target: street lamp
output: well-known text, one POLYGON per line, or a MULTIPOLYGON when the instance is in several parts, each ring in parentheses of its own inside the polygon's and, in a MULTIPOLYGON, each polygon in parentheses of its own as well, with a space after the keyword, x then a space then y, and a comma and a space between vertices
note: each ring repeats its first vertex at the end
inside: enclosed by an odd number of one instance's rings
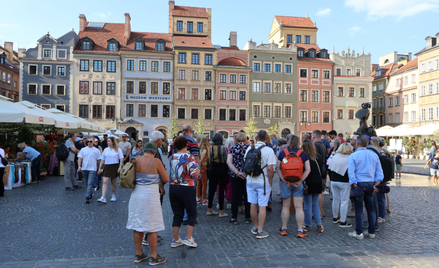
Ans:
POLYGON ((302 126, 305 125, 305 132, 306 134, 307 125, 310 126, 311 124, 311 122, 307 121, 300 121, 300 125, 302 126))

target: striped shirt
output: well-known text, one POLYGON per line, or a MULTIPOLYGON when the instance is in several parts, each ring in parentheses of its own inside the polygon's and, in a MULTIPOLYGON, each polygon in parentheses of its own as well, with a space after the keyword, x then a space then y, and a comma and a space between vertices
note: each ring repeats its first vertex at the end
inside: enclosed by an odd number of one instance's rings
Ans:
POLYGON ((185 136, 188 141, 187 146, 187 150, 194 156, 199 156, 199 148, 197 143, 195 139, 194 139, 190 136, 189 135, 185 135, 185 136))

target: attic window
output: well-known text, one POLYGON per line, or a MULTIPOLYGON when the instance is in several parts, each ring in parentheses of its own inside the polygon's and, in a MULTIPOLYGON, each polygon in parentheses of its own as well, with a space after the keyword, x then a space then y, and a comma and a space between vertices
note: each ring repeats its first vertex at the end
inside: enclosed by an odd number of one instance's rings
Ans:
POLYGON ((118 51, 117 41, 114 39, 112 39, 108 41, 108 46, 107 50, 110 51, 118 51))
POLYGON ((158 40, 156 43, 156 51, 165 51, 165 42, 162 40, 158 40))
POLYGON ((83 41, 82 44, 82 48, 80 49, 85 50, 91 50, 91 42, 89 41, 83 41))
POLYGON ((143 43, 140 41, 136 41, 135 44, 135 50, 141 51, 142 49, 143 51, 143 43))
POLYGON ((309 57, 310 57, 314 58, 315 56, 315 50, 310 50, 309 53, 309 57))

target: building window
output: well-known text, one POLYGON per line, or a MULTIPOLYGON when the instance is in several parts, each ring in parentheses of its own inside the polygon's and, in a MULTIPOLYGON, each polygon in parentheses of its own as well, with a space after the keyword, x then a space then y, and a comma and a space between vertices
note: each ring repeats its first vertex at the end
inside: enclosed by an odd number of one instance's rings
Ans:
MULTIPOLYGON (((146 117, 146 104, 138 104, 138 112, 137 116, 140 117, 146 117)), ((151 105, 151 109, 152 111, 152 106, 154 105, 151 105)), ((153 117, 152 114, 151 112, 151 117, 153 117)), ((156 115, 155 117, 157 117, 156 115)))
POLYGON ((93 94, 100 95, 102 94, 102 82, 93 82, 93 94))
POLYGON ((409 96, 408 95, 404 95, 404 104, 409 104, 409 96))
POLYGON ((236 83, 236 75, 235 74, 231 74, 230 77, 230 83, 236 83))
POLYGON ((310 36, 305 36, 305 44, 310 44, 310 36))
POLYGON ((177 31, 183 31, 183 21, 177 21, 177 31))
POLYGON ((428 121, 432 121, 433 119, 433 108, 431 107, 429 108, 428 109, 428 121))
POLYGON ((254 71, 256 72, 260 72, 260 63, 254 63, 254 71))
POLYGON ((159 62, 157 61, 151 61, 151 72, 157 72, 159 71, 159 67, 157 66, 159 66, 159 62))
POLYGON ((292 73, 292 70, 291 65, 285 65, 285 73, 292 73))
POLYGON ((319 74, 318 70, 312 70, 312 78, 316 79, 319 78, 319 74))
POLYGON ((292 35, 288 34, 287 37, 287 43, 292 43, 292 39, 293 39, 292 35))
POLYGON ((93 63, 93 71, 98 72, 102 72, 102 60, 94 60, 93 63))
POLYGON ((307 99, 307 90, 300 90, 300 102, 305 102, 309 101, 307 99))
POLYGON ((309 53, 309 57, 310 57, 314 58, 315 56, 315 50, 310 50, 309 53))
POLYGON ((240 75, 240 84, 246 84, 246 75, 240 75))
POLYGON ((156 118, 158 117, 158 105, 151 105, 150 109, 151 107, 151 117, 156 118))
POLYGON ((239 112, 239 121, 246 121, 246 109, 240 109, 239 112))
POLYGON ((106 119, 114 119, 115 117, 115 106, 111 105, 107 105, 105 109, 106 109, 106 119))
POLYGON ((186 74, 185 70, 179 70, 178 76, 178 80, 186 80, 186 78, 185 74, 186 74))
POLYGON ((114 61, 107 61, 107 72, 116 72, 116 62, 114 61))
POLYGON ((347 76, 351 76, 351 69, 347 69, 346 72, 347 72, 347 76))
POLYGON ((411 79, 411 83, 415 83, 416 81, 416 75, 414 74, 412 74, 411 79))
POLYGON ((127 104, 126 107, 126 116, 129 117, 133 117, 134 115, 134 104, 127 104))
POLYGON ((281 106, 274 106, 274 118, 281 118, 281 106))
POLYGON ((404 76, 404 85, 407 85, 408 83, 408 76, 404 76))
POLYGON ((89 117, 88 114, 89 109, 88 105, 79 105, 79 117, 83 118, 87 118, 89 117))
POLYGON ((89 94, 89 82, 87 81, 80 81, 79 84, 79 94, 89 94))
POLYGON ((271 83, 269 82, 265 82, 264 85, 264 93, 271 93, 271 83))
MULTIPOLYGON (((400 113, 396 113, 396 123, 400 123, 400 113)), ((431 116, 433 116, 432 112, 433 114, 433 110, 431 107, 431 113, 432 111, 431 116)))
POLYGON ((373 85, 373 90, 374 92, 377 91, 377 86, 375 85, 373 85))
POLYGON ((337 119, 343 119, 343 109, 338 109, 337 112, 337 119))
POLYGON ((37 73, 37 66, 35 65, 29 65, 29 75, 36 75, 37 73))
POLYGON ((126 86, 126 90, 127 94, 134 94, 134 82, 132 81, 127 81, 126 86))
POLYGON ((360 97, 363 98, 365 97, 365 88, 360 88, 360 97))
POLYGON ((205 100, 212 100, 212 90, 210 89, 205 89, 205 100))
POLYGON ((336 74, 337 76, 341 76, 341 70, 342 72, 341 68, 337 68, 336 70, 336 74))
POLYGON ((109 95, 115 95, 115 84, 117 83, 113 82, 108 82, 106 83, 107 87, 106 94, 109 95))
POLYGON ((163 112, 162 117, 165 118, 169 118, 170 116, 170 105, 163 105, 163 112))
POLYGON ((212 120, 212 109, 205 109, 205 115, 204 119, 208 120, 212 120))
POLYGON ((260 82, 254 82, 253 85, 253 92, 255 92, 259 93, 260 91, 260 82))
POLYGON ((300 122, 308 122, 307 111, 300 111, 300 122))
POLYGON ((187 22, 187 32, 189 33, 193 33, 193 22, 187 22))
POLYGON ((82 50, 91 50, 91 42, 89 41, 83 41, 82 44, 82 50))
POLYGON ((163 94, 165 95, 169 95, 170 93, 170 83, 166 82, 164 82, 163 85, 163 94))
POLYGON ((36 95, 37 93, 37 85, 33 84, 28 84, 28 95, 36 95))
POLYGON ((312 111, 311 114, 312 112, 311 116, 312 114, 311 121, 313 123, 318 123, 319 121, 319 112, 317 111, 312 111))
POLYGON ((147 69, 147 62, 143 60, 140 60, 139 63, 139 71, 146 71, 147 69))
POLYGON ((57 85, 56 88, 56 95, 65 95, 65 85, 57 85))
POLYGON ((212 72, 210 71, 206 71, 205 76, 205 81, 212 81, 212 72))
POLYGON ((409 116, 408 112, 404 112, 404 123, 410 122, 409 121, 409 116))
POLYGON ((303 78, 307 78, 307 69, 300 69, 300 77, 303 78))
POLYGON ((393 98, 389 98, 389 107, 393 107, 393 98))
POLYGON ((389 114, 389 124, 392 124, 393 122, 393 114, 389 114))
POLYGON ((271 117, 271 106, 269 105, 264 105, 264 109, 263 113, 264 112, 263 116, 266 117, 271 117))
POLYGON ((275 93, 282 93, 282 90, 281 83, 275 83, 274 92, 275 93))
POLYGON ((219 109, 219 120, 221 121, 225 121, 226 119, 226 109, 219 109))
POLYGON ((267 63, 265 63, 264 66, 264 72, 271 72, 271 64, 267 63))
POLYGON ((193 71, 192 72, 192 80, 198 81, 199 79, 199 71, 195 70, 193 71))
POLYGON ((240 91, 239 94, 239 100, 241 101, 245 101, 246 99, 246 92, 244 91, 240 91))
POLYGON ((145 81, 141 81, 139 82, 139 86, 138 93, 141 94, 146 94, 147 92, 147 88, 146 83, 145 81))
POLYGON ((220 90, 220 100, 226 100, 226 90, 220 90))
POLYGON ((108 43, 108 51, 117 51, 117 44, 114 42, 110 42, 112 43, 108 43))
POLYGON ((323 123, 330 123, 330 112, 323 112, 323 123))
POLYGON ((416 111, 412 111, 411 113, 412 117, 412 122, 416 122, 416 111))
POLYGON ((49 85, 42 85, 42 95, 51 95, 51 86, 49 85))
POLYGON ((186 53, 182 52, 179 52, 178 57, 178 63, 186 63, 186 53))
POLYGON ((323 71, 323 76, 324 74, 323 78, 326 79, 330 79, 330 71, 323 71))
POLYGON ((143 51, 143 42, 139 41, 136 41, 135 44, 135 50, 141 51, 142 49, 143 51))
POLYGON ((343 87, 339 87, 338 90, 338 97, 343 97, 344 93, 343 90, 344 92, 344 88, 343 87))
POLYGON ((420 96, 425 96, 426 94, 426 86, 425 85, 421 85, 421 89, 420 96))
POLYGON ((65 67, 63 66, 58 66, 57 69, 57 75, 60 76, 65 76, 65 67))
POLYGON ((285 118, 291 118, 292 114, 292 110, 290 106, 286 106, 284 107, 285 113, 285 118))
POLYGON ((380 98, 379 100, 380 104, 380 107, 384 107, 384 98, 380 98))
POLYGON ((396 98, 396 106, 399 106, 400 104, 400 98, 398 95, 396 98))
POLYGON ((156 45, 156 51, 165 51, 165 43, 163 42, 157 42, 156 45))
POLYGON ((213 55, 211 54, 205 54, 205 65, 212 65, 213 63, 213 55))
POLYGON ((275 64, 275 73, 281 73, 281 64, 275 64))
POLYGON ((127 70, 130 71, 134 71, 134 60, 127 60, 127 70))
POLYGON ((236 121, 236 110, 234 109, 230 109, 229 112, 229 121, 236 121))
POLYGON ((285 93, 287 94, 291 94, 292 92, 292 84, 288 83, 285 83, 285 93))
POLYGON ((319 102, 319 91, 317 90, 312 90, 311 93, 312 93, 312 97, 311 102, 319 102))
POLYGON ((383 90, 384 89, 384 85, 382 82, 379 86, 379 90, 383 90))
POLYGON ((198 33, 202 33, 203 31, 203 22, 198 22, 197 25, 197 31, 198 33))
POLYGON ((321 51, 320 54, 320 58, 325 58, 323 59, 327 58, 327 54, 326 51, 321 51))
POLYGON ((170 72, 171 67, 170 69, 170 67, 171 63, 169 62, 163 62, 163 72, 170 72))
POLYGON ((354 119, 354 110, 350 109, 349 110, 348 119, 354 119))
POLYGON ((199 99, 198 94, 199 96, 198 92, 199 92, 198 88, 192 88, 192 98, 193 100, 197 100, 199 99))
POLYGON ((349 90, 349 97, 354 97, 355 89, 356 88, 350 87, 349 90))
POLYGON ((51 75, 51 66, 43 66, 43 75, 51 75))
POLYGON ((225 74, 220 74, 220 83, 226 83, 226 81, 227 75, 225 74))
POLYGON ((185 94, 185 88, 179 88, 178 91, 178 99, 182 99, 182 100, 186 99, 185 94))
POLYGON ((185 109, 183 108, 178 108, 178 119, 185 119, 185 109))
POLYGON ((360 69, 356 69, 356 76, 361 76, 361 70, 360 69))
POLYGON ((53 52, 49 49, 44 49, 44 54, 43 52, 44 58, 50 58, 51 56, 51 52, 53 52))
POLYGON ((236 91, 232 90, 234 91, 229 91, 229 100, 236 100, 236 91))
POLYGON ((192 53, 192 64, 200 64, 200 54, 198 53, 192 53))
POLYGON ((253 116, 256 117, 260 117, 260 106, 258 105, 254 105, 253 108, 253 116))
POLYGON ((93 119, 102 119, 102 106, 100 105, 93 105, 93 119))
POLYGON ((304 50, 300 49, 298 51, 298 57, 304 57, 304 50))
POLYGON ((301 36, 300 35, 296 35, 296 43, 300 44, 301 42, 301 36))

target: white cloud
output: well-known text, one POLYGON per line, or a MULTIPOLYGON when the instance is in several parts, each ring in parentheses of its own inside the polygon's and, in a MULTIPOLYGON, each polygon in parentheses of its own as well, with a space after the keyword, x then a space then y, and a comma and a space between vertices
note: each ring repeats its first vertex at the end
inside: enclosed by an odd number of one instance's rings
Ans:
POLYGON ((20 27, 16 24, 0 24, 0 28, 17 28, 20 27))
POLYGON ((103 13, 94 12, 94 15, 99 16, 101 18, 106 18, 110 16, 111 16, 112 13, 111 12, 103 13))
POLYGON ((362 28, 358 26, 355 26, 351 27, 347 30, 349 31, 351 36, 353 36, 358 33, 361 29, 362 28))
POLYGON ((325 8, 327 9, 322 9, 318 10, 318 13, 317 11, 316 16, 325 16, 330 14, 331 13, 331 9, 329 8, 325 8))
POLYGON ((397 20, 400 20, 405 17, 409 17, 425 11, 439 11, 439 0, 345 0, 345 6, 353 8, 357 12, 366 11, 368 15, 368 19, 374 20, 375 19, 382 18, 387 16, 396 17, 397 20))

